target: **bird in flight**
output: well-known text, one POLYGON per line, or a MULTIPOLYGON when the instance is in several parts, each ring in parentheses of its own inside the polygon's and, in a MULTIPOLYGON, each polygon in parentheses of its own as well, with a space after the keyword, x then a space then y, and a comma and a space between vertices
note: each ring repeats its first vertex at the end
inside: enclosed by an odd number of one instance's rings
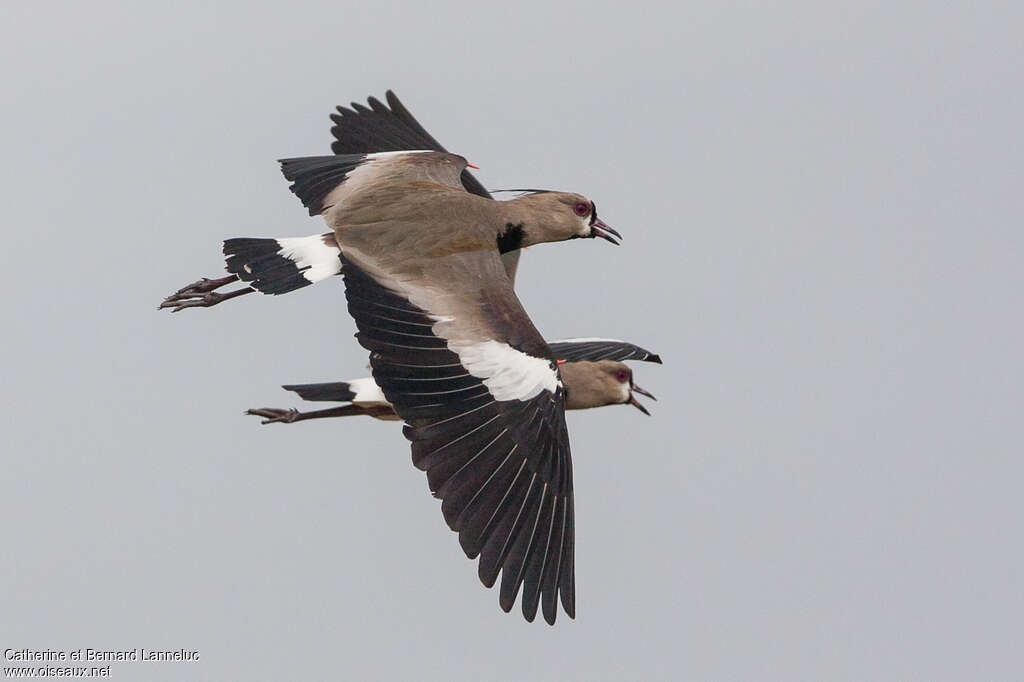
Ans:
MULTIPOLYGON (((383 420, 400 420, 372 377, 337 382, 285 385, 285 389, 294 392, 307 401, 344 402, 348 405, 307 412, 292 409, 270 408, 255 408, 247 410, 246 414, 263 417, 263 423, 289 423, 322 418, 363 415, 383 420)), ((636 399, 634 392, 656 400, 652 394, 634 383, 632 369, 623 362, 614 360, 579 360, 570 362, 560 358, 562 380, 566 388, 566 410, 587 409, 618 404, 629 404, 650 416, 650 412, 636 399)), ((566 345, 587 346, 597 345, 637 347, 621 342, 602 339, 600 344, 589 342, 566 345)), ((653 362, 661 362, 656 355, 643 350, 643 358, 653 362)), ((548 344, 554 350, 555 342, 548 344)))
MULTIPOLYGON (((341 273, 340 252, 332 232, 302 237, 262 238, 241 237, 225 240, 222 247, 228 276, 220 278, 203 278, 185 286, 165 298, 159 307, 174 312, 197 307, 211 307, 254 291, 275 296, 292 292, 341 273), (235 282, 245 283, 242 288, 227 292, 216 291, 235 282)), ((331 118, 335 125, 331 129, 334 140, 330 148, 334 154, 367 154, 416 150, 447 151, 424 128, 390 89, 386 94, 387 105, 373 97, 368 98, 369 107, 353 102, 350 108, 339 106, 331 118)), ((488 199, 494 197, 467 168, 461 173, 460 181, 467 192, 488 199)), ((509 278, 514 281, 521 250, 506 242, 502 260, 509 278)), ((605 240, 618 235, 614 231, 601 235, 605 240)))

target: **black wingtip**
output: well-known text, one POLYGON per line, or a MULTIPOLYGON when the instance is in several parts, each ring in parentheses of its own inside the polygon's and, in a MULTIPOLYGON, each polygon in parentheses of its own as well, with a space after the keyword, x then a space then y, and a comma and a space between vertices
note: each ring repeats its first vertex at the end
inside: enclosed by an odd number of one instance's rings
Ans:
POLYGON ((344 182, 348 174, 366 160, 366 153, 356 154, 337 154, 329 156, 302 157, 279 159, 281 171, 285 178, 293 183, 288 187, 300 200, 312 216, 322 213, 328 207, 323 203, 329 193, 344 182))
POLYGON ((493 571, 493 574, 485 570, 483 562, 479 562, 478 565, 478 576, 482 584, 489 589, 493 587, 497 579, 498 572, 497 570, 493 571))
POLYGON ((658 364, 663 364, 662 360, 658 354, 652 354, 645 358, 646 361, 658 364))
POLYGON ((308 401, 348 402, 355 398, 355 393, 351 390, 349 382, 330 382, 324 383, 292 385, 282 385, 283 389, 297 393, 301 399, 308 401))

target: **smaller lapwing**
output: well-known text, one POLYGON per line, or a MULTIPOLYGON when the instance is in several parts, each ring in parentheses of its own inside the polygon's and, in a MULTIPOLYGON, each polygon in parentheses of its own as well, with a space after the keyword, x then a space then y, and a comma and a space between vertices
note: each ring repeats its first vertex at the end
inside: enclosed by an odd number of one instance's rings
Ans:
MULTIPOLYGON (((648 410, 635 398, 634 393, 656 399, 648 391, 635 384, 632 369, 621 361, 609 359, 593 360, 569 360, 566 356, 594 356, 630 359, 661 363, 659 356, 629 343, 604 339, 589 339, 584 341, 567 340, 548 343, 561 366, 561 375, 566 391, 566 410, 585 409, 621 404, 630 404, 649 416, 648 410)), ((380 388, 371 377, 339 382, 287 385, 282 387, 298 394, 303 400, 319 402, 344 402, 350 404, 315 411, 303 412, 294 409, 258 408, 247 410, 246 414, 263 417, 263 423, 291 423, 313 419, 348 416, 363 415, 383 420, 399 420, 393 408, 387 401, 380 388)))

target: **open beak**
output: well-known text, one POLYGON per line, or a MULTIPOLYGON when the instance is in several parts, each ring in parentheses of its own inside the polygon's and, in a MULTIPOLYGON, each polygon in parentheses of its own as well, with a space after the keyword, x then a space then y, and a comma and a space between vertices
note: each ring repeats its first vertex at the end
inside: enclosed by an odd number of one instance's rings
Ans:
POLYGON ((653 400, 657 401, 656 397, 652 394, 646 390, 634 384, 630 389, 635 392, 645 396, 653 400))
POLYGON ((621 234, 607 225, 601 220, 595 217, 591 224, 591 237, 599 237, 608 241, 614 245, 620 245, 616 239, 622 240, 621 234))
POLYGON ((638 393, 654 400, 657 400, 651 393, 635 385, 632 385, 628 402, 646 415, 651 416, 649 411, 636 399, 634 393, 638 393))
POLYGON ((631 392, 629 403, 638 409, 646 415, 651 416, 649 411, 637 400, 635 396, 631 392))

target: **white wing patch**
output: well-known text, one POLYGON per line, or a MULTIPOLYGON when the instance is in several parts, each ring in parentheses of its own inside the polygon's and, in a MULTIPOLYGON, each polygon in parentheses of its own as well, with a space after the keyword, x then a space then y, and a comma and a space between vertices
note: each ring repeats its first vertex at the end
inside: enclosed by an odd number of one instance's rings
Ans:
POLYGON ((471 375, 481 379, 496 400, 529 400, 544 390, 554 393, 560 384, 556 370, 551 367, 548 360, 531 356, 515 349, 505 343, 494 340, 468 343, 448 341, 448 348, 458 355, 461 363, 471 375))
POLYGON ((293 261, 300 269, 309 267, 301 273, 304 278, 313 283, 317 282, 340 273, 342 268, 339 256, 340 250, 324 243, 322 235, 297 238, 281 238, 276 241, 282 247, 278 252, 281 256, 293 261))
POLYGON ((378 282, 403 296, 411 303, 427 313, 436 322, 432 327, 433 334, 446 341, 447 347, 459 357, 460 364, 473 376, 481 379, 495 400, 529 400, 545 390, 553 394, 562 385, 557 369, 553 368, 549 360, 532 356, 517 350, 503 342, 492 339, 481 341, 465 341, 453 340, 445 334, 446 328, 457 319, 450 315, 430 313, 431 301, 429 296, 408 283, 387 276, 374 266, 374 261, 355 248, 347 247, 345 251, 346 257, 355 258, 378 282))
POLYGON ((373 378, 362 378, 349 381, 349 389, 355 394, 350 402, 355 403, 382 403, 389 404, 382 391, 373 378))

